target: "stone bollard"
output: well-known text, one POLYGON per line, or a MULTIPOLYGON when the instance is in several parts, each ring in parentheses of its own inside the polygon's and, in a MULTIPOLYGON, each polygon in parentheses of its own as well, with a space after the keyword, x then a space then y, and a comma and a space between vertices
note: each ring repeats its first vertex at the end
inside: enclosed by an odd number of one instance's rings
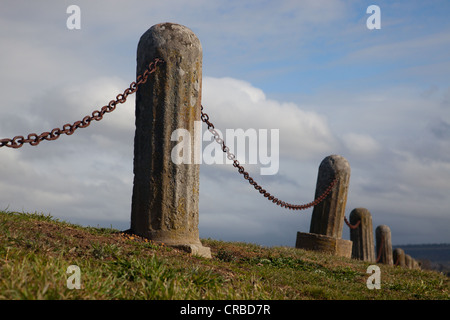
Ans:
POLYGON ((391 238, 391 232, 389 227, 385 225, 381 225, 376 228, 376 246, 377 260, 376 262, 385 264, 389 265, 393 265, 393 256, 391 238))
POLYGON ((296 247, 299 248, 326 252, 337 255, 351 258, 352 245, 351 241, 342 239, 342 232, 349 185, 350 173, 350 167, 348 162, 344 157, 337 155, 332 155, 324 158, 319 167, 316 189, 315 198, 321 195, 326 190, 330 183, 334 178, 338 178, 338 182, 333 187, 329 195, 320 203, 314 207, 311 220, 310 233, 297 233, 296 247))
POLYGON ((370 262, 375 262, 374 241, 373 229, 372 220, 371 214, 369 210, 365 208, 356 208, 351 211, 349 218, 350 219, 349 223, 355 227, 359 221, 359 225, 355 228, 350 228, 350 239, 353 243, 352 252, 352 258, 370 262))
POLYGON ((393 259, 394 265, 401 266, 399 267, 404 267, 406 266, 405 261, 405 254, 404 250, 400 248, 397 248, 393 250, 393 259))
POLYGON ((406 267, 405 257, 405 253, 403 249, 399 248, 397 248, 393 250, 393 264, 401 267, 406 267))
MULTIPOLYGON (((156 58, 164 59, 165 63, 159 66, 154 74, 148 78, 147 82, 140 86, 136 94, 136 127, 134 145, 134 181, 131 214, 131 231, 159 243, 181 248, 196 256, 211 257, 210 249, 202 246, 199 237, 198 225, 199 213, 199 165, 194 161, 175 164, 172 158, 172 151, 177 142, 171 140, 176 129, 185 129, 194 136, 195 121, 200 122, 202 75, 202 49, 200 41, 192 31, 180 24, 164 23, 152 27, 140 37, 137 52, 137 75, 142 74, 148 64, 156 58)), ((195 141, 189 141, 191 154, 186 156, 195 158, 195 141)))
POLYGON ((314 207, 311 219, 310 233, 320 234, 335 238, 342 238, 345 210, 349 185, 350 173, 351 170, 348 162, 344 157, 337 155, 332 155, 325 158, 320 164, 316 188, 316 197, 320 196, 326 189, 335 177, 339 179, 338 183, 334 186, 332 191, 325 200, 314 207))
POLYGON ((411 269, 413 268, 413 259, 409 254, 405 254, 405 264, 406 268, 411 269))
POLYGON ((419 262, 415 259, 409 255, 405 255, 405 263, 407 268, 412 269, 421 269, 419 262))

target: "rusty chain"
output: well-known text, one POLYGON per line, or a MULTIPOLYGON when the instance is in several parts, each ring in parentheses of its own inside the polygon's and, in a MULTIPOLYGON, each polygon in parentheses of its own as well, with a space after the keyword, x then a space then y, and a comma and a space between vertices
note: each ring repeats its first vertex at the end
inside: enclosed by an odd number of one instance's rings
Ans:
POLYGON ((215 129, 214 125, 210 122, 208 114, 203 112, 203 106, 201 106, 201 120, 207 124, 207 128, 213 135, 215 140, 221 147, 223 152, 227 154, 227 158, 233 161, 233 167, 237 168, 239 173, 243 175, 244 179, 248 181, 257 191, 270 201, 282 207, 287 208, 291 210, 303 210, 317 205, 325 199, 331 191, 333 187, 336 183, 338 179, 336 178, 332 181, 324 192, 313 201, 309 203, 297 205, 288 203, 280 200, 272 195, 260 186, 249 174, 236 158, 236 156, 232 153, 230 151, 223 140, 215 129))
POLYGON ((85 116, 81 121, 77 121, 72 124, 66 124, 61 127, 63 128, 56 128, 48 132, 44 132, 39 135, 32 133, 25 138, 24 136, 16 136, 11 139, 0 139, 0 147, 19 148, 28 143, 34 147, 44 140, 51 141, 58 139, 62 134, 71 135, 79 128, 85 128, 89 126, 93 120, 100 121, 106 113, 109 113, 115 110, 117 105, 125 103, 129 95, 135 93, 137 90, 139 85, 144 84, 147 80, 150 74, 155 72, 158 64, 165 62, 158 58, 151 62, 143 73, 137 77, 123 93, 117 95, 115 100, 111 100, 108 105, 103 106, 100 110, 93 111, 91 115, 85 116))
POLYGON ((346 224, 350 229, 354 229, 358 228, 359 224, 360 226, 361 220, 358 220, 355 224, 355 225, 350 224, 350 223, 344 215, 344 220, 346 224))
MULTIPOLYGON (((81 121, 77 121, 72 124, 65 124, 60 128, 56 128, 48 132, 44 132, 39 135, 32 133, 25 138, 24 136, 16 136, 11 139, 0 139, 0 147, 21 148, 24 144, 28 143, 33 146, 37 146, 41 142, 45 140, 50 141, 58 139, 62 134, 71 135, 79 128, 87 128, 93 120, 100 121, 106 113, 109 113, 115 110, 117 105, 125 103, 129 95, 135 93, 140 85, 146 83, 148 76, 156 71, 157 65, 165 62, 157 58, 149 64, 143 74, 138 76, 122 94, 118 94, 115 100, 111 100, 108 105, 103 106, 100 110, 93 111, 91 115, 85 116, 81 121)), ((278 199, 264 189, 254 180, 236 158, 234 154, 230 152, 224 141, 214 128, 214 126, 209 120, 209 116, 203 112, 203 106, 201 106, 201 120, 206 123, 209 131, 213 134, 215 141, 222 146, 222 151, 227 154, 227 158, 233 161, 233 165, 244 178, 261 194, 270 201, 282 207, 294 210, 303 210, 317 205, 325 199, 331 191, 338 179, 336 178, 332 181, 324 192, 312 202, 298 205, 288 203, 278 199)))

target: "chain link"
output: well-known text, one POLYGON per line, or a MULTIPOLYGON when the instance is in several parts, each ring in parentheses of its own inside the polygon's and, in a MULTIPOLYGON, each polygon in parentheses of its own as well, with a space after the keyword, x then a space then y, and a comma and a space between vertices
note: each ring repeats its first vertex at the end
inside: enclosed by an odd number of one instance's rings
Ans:
POLYGON ((28 143, 34 147, 44 140, 51 141, 58 139, 62 134, 71 135, 79 128, 85 128, 89 126, 93 120, 100 121, 106 113, 109 113, 115 110, 117 105, 125 103, 128 96, 135 93, 140 85, 146 83, 149 75, 155 72, 158 64, 165 62, 158 58, 151 62, 143 73, 137 77, 123 93, 117 95, 115 100, 111 100, 108 105, 103 106, 100 110, 93 111, 91 115, 85 116, 81 121, 77 121, 72 124, 66 124, 61 127, 63 128, 56 128, 48 132, 44 132, 39 135, 32 133, 25 138, 24 136, 17 136, 11 139, 0 139, 0 147, 7 147, 16 149, 21 147, 25 144, 28 143))
POLYGON ((325 199, 329 194, 336 183, 338 179, 336 178, 332 181, 324 192, 318 197, 313 201, 309 203, 297 205, 288 203, 278 199, 272 195, 260 186, 249 174, 236 158, 235 154, 232 153, 226 145, 224 141, 219 134, 215 129, 214 124, 210 122, 208 114, 203 112, 203 106, 201 106, 201 120, 207 125, 207 129, 213 134, 215 140, 221 147, 223 152, 227 154, 227 158, 233 161, 233 166, 238 169, 238 172, 243 175, 244 179, 248 181, 257 191, 270 201, 282 207, 287 208, 291 210, 303 210, 317 205, 325 199))

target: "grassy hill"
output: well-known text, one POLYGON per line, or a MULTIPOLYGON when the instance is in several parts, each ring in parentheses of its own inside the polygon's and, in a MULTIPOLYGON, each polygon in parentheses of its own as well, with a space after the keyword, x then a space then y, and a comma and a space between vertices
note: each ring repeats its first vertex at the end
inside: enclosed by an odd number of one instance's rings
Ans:
POLYGON ((83 227, 59 221, 47 215, 6 212, 0 212, 0 299, 12 300, 29 299, 59 299, 63 300, 82 299, 90 300, 133 299, 170 299, 185 300, 214 299, 219 300, 262 299, 277 300, 318 299, 323 300, 412 299, 435 300, 449 299, 449 278, 437 272, 421 270, 412 270, 380 264, 381 274, 381 289, 369 290, 366 285, 369 276, 366 272, 369 263, 286 247, 266 248, 255 244, 226 242, 209 239, 202 240, 203 244, 211 248, 213 259, 194 257, 170 247, 156 244, 131 234, 111 229, 83 227), (67 269, 71 264, 80 267, 81 289, 67 289, 67 269))

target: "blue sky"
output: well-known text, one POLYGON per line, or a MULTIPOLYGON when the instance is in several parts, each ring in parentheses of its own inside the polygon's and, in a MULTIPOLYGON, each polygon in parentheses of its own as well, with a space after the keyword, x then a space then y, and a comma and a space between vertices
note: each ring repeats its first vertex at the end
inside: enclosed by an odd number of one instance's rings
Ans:
MULTIPOLYGON (((7 137, 45 131, 79 119, 102 106, 126 88, 135 77, 136 49, 140 36, 154 24, 168 21, 185 25, 196 33, 203 46, 203 104, 218 128, 280 128, 280 172, 273 176, 257 176, 259 170, 256 165, 248 168, 268 190, 289 202, 309 202, 313 198, 319 163, 329 154, 340 154, 349 160, 352 172, 346 217, 354 207, 366 207, 371 211, 375 226, 382 224, 390 226, 394 244, 450 242, 450 57, 450 3, 446 1, 145 1, 40 1, 2 0, 0 4, 0 95, 0 137, 7 137), (66 8, 74 3, 81 8, 81 30, 68 30, 66 8), (368 30, 366 8, 374 3, 381 8, 381 30, 368 30)), ((53 142, 45 142, 35 148, 27 146, 19 150, 0 149, 0 207, 21 211, 43 212, 74 223, 128 228, 130 218, 134 124, 134 98, 99 123, 53 142)), ((294 245, 297 231, 308 232, 311 211, 295 212, 280 209, 261 197, 231 167, 202 165, 200 193, 200 236, 218 239, 252 242, 268 245, 294 245)))

